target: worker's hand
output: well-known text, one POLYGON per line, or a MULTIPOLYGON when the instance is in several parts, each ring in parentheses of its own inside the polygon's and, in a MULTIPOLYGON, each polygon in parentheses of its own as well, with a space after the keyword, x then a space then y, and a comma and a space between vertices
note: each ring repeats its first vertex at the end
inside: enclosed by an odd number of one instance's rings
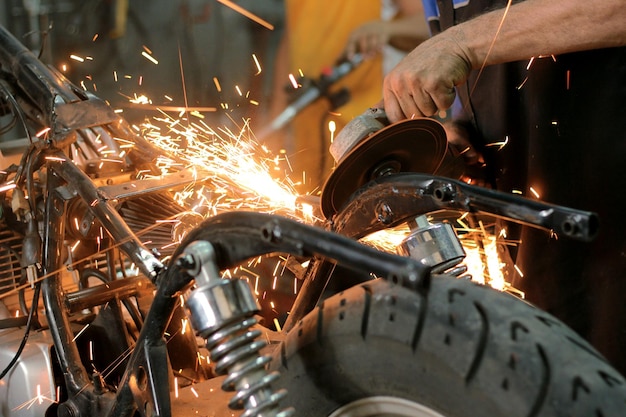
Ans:
POLYGON ((422 43, 406 56, 385 78, 383 87, 384 107, 391 123, 407 118, 435 115, 438 111, 448 109, 452 104, 456 95, 454 87, 465 82, 472 67, 469 53, 456 38, 456 34, 450 29, 422 43))
POLYGON ((346 46, 345 53, 348 58, 352 58, 357 53, 362 54, 364 58, 369 58, 381 52, 384 45, 388 43, 390 38, 390 34, 388 30, 388 22, 382 21, 372 21, 364 24, 355 29, 350 35, 346 46))

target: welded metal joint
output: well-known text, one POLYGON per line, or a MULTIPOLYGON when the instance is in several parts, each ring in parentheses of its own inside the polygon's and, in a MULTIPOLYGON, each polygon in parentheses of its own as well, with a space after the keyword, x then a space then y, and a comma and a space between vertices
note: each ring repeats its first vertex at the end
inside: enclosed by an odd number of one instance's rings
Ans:
POLYGON ((453 201, 456 197, 457 193, 453 186, 449 183, 444 183, 435 187, 433 191, 433 196, 436 201, 443 203, 453 201))
POLYGON ((384 225, 388 225, 392 223, 394 219, 394 215, 393 210, 390 204, 385 201, 381 201, 376 208, 376 212, 377 220, 384 225))

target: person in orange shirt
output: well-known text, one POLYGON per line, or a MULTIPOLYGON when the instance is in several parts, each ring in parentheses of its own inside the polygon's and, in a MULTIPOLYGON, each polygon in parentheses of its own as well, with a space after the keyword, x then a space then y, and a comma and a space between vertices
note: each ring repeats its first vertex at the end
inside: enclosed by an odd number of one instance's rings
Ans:
MULTIPOLYGON (((380 0, 346 0, 329 2, 313 0, 286 0, 286 31, 277 58, 275 78, 275 92, 271 105, 271 116, 275 117, 285 109, 296 94, 289 80, 289 73, 297 78, 301 74, 310 79, 318 79, 325 69, 334 66, 344 54, 347 40, 354 29, 364 23, 380 18, 380 0)), ((342 89, 348 91, 349 99, 337 108, 326 98, 322 97, 303 108, 293 119, 287 128, 269 135, 262 141, 275 152, 282 148, 289 158, 293 171, 290 175, 294 181, 304 180, 299 192, 310 193, 319 188, 332 168, 333 161, 328 152, 332 134, 328 124, 333 121, 336 132, 371 103, 381 99, 382 72, 380 56, 363 62, 347 75, 330 87, 328 93, 332 95, 342 89)))

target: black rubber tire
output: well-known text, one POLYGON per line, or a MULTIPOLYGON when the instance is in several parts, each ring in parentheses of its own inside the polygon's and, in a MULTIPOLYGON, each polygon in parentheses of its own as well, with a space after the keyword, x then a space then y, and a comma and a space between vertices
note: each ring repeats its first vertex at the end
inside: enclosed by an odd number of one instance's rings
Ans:
POLYGON ((274 354, 271 367, 281 373, 277 386, 290 392, 283 404, 295 407, 297 416, 327 416, 341 406, 362 398, 379 395, 405 398, 430 408, 447 417, 534 417, 538 416, 589 417, 626 417, 626 381, 586 342, 556 318, 510 295, 463 280, 437 276, 433 281, 427 297, 380 280, 362 284, 330 298, 303 319, 286 337, 274 354))

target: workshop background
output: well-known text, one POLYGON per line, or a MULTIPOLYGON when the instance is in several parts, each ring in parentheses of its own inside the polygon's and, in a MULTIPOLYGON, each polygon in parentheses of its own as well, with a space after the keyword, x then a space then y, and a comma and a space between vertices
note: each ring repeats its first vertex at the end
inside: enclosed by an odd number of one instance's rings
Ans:
MULTIPOLYGON (((195 107, 204 112, 206 124, 232 128, 246 118, 254 132, 261 132, 294 100, 305 92, 306 88, 295 89, 288 75, 292 74, 301 87, 313 86, 340 61, 350 32, 360 24, 381 18, 380 0, 331 2, 275 0, 238 0, 224 2, 213 0, 7 0, 0 5, 0 22, 46 62, 61 70, 74 83, 104 99, 123 112, 126 119, 132 122, 150 116, 145 105, 150 104, 155 113, 158 106, 178 106, 195 107), (259 23, 233 9, 233 5, 241 7, 263 21, 259 23), (276 71, 282 42, 283 55, 285 71, 276 71)), ((303 193, 318 191, 335 164, 327 151, 334 133, 381 98, 382 64, 379 57, 363 62, 323 92, 322 98, 298 112, 287 127, 258 139, 274 153, 287 153, 293 168, 292 176, 301 178, 304 185, 299 191, 303 193)))
POLYGON ((43 61, 63 70, 69 79, 116 105, 127 104, 132 95, 145 95, 156 105, 218 106, 226 102, 231 108, 242 107, 240 114, 249 114, 252 110, 251 103, 237 91, 247 92, 259 102, 263 102, 269 93, 274 55, 282 32, 284 9, 282 0, 237 1, 239 5, 256 14, 274 26, 274 30, 269 30, 216 1, 197 0, 6 0, 0 8, 0 22, 34 51, 39 51, 43 61), (252 77, 257 71, 253 58, 254 53, 263 64, 263 75, 252 77), (223 87, 220 92, 215 84, 216 78, 223 87))

